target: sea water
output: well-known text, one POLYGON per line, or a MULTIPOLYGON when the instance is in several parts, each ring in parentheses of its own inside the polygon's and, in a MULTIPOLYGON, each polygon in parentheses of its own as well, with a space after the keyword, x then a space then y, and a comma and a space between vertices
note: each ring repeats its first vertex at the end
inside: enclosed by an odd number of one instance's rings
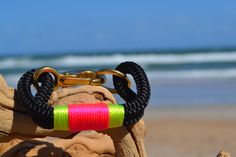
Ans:
MULTIPOLYGON (((150 103, 151 106, 159 106, 210 105, 232 105, 236 104, 236 50, 232 49, 228 49, 214 50, 211 49, 207 50, 195 50, 173 51, 161 51, 117 52, 95 53, 77 53, 51 54, 33 55, 29 54, 20 56, 0 56, 0 73, 6 78, 7 82, 10 86, 16 87, 18 81, 22 74, 28 70, 45 66, 50 66, 60 71, 83 70, 94 70, 115 68, 120 63, 126 61, 133 61, 141 65, 145 70, 150 81, 152 92, 150 103)), ((111 77, 108 77, 108 85, 111 86, 111 77)))

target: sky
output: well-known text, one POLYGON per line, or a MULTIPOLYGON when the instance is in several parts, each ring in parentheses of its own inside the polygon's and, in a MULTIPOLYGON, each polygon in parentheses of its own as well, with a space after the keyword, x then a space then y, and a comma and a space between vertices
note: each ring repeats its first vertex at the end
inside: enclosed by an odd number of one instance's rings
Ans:
POLYGON ((107 0, 95 1, 66 1, 52 0, 30 1, 23 0, 19 1, 0 1, 0 54, 50 53, 69 52, 102 51, 120 50, 175 49, 194 48, 211 47, 215 48, 226 47, 236 47, 236 0, 171 0, 150 0, 146 1, 142 0, 132 0, 126 1, 122 0, 116 1, 107 0))

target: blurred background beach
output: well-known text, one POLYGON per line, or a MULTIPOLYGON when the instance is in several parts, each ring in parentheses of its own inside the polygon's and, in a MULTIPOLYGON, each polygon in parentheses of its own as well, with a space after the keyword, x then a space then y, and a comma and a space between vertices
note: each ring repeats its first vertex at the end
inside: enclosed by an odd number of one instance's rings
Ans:
POLYGON ((133 61, 143 66, 150 80, 152 92, 151 100, 144 117, 147 127, 146 148, 149 156, 184 156, 189 157, 202 156, 206 157, 213 156, 222 149, 228 150, 232 156, 236 156, 236 132, 236 29, 236 12, 235 8, 236 2, 232 1, 218 1, 213 3, 209 0, 204 1, 192 2, 181 0, 177 2, 152 1, 148 2, 137 1, 123 2, 70 2, 47 2, 43 3, 21 2, 12 3, 0 2, 0 72, 6 79, 9 85, 16 88, 17 82, 22 74, 30 69, 45 66, 51 66, 61 71, 82 70, 97 70, 105 68, 114 68, 123 61, 133 61))

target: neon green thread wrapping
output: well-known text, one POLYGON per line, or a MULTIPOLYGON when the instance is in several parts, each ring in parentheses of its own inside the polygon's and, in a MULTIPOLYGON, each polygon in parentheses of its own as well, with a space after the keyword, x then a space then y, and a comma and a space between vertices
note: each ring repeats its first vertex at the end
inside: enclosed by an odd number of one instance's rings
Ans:
POLYGON ((69 130, 68 123, 68 106, 66 105, 58 105, 54 107, 54 129, 57 130, 62 130, 66 131, 69 130))
POLYGON ((124 107, 123 105, 115 104, 110 104, 108 105, 109 111, 109 128, 112 128, 119 127, 123 125, 124 117, 124 107))

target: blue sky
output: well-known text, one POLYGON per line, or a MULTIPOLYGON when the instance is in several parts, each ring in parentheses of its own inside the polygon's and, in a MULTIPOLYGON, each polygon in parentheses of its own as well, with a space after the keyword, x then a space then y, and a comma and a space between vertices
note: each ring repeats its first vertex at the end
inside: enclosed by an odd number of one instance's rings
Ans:
POLYGON ((158 0, 154 1, 140 1, 136 0, 124 1, 52 1, 23 1, 0 1, 0 54, 44 53, 52 52, 50 53, 77 51, 98 51, 121 50, 169 49, 208 47, 216 47, 236 46, 236 1, 230 0, 200 0, 196 1, 190 0, 184 0, 172 1, 168 0, 162 1, 158 0))

